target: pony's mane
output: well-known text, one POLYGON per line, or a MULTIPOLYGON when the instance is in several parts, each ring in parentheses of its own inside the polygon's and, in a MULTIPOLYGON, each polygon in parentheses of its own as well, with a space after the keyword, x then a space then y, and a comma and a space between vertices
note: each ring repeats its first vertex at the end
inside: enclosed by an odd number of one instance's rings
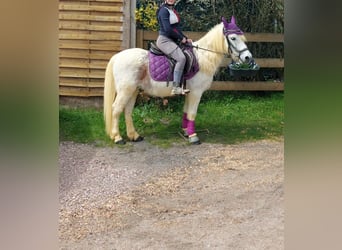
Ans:
POLYGON ((200 39, 196 42, 199 47, 218 52, 219 53, 214 53, 209 51, 201 50, 200 49, 197 51, 200 70, 202 72, 209 75, 214 75, 217 69, 223 58, 223 55, 220 53, 226 53, 228 49, 225 42, 225 38, 223 35, 223 24, 219 23, 210 30, 200 39))
MULTIPOLYGON (((219 53, 214 53, 209 51, 201 50, 197 50, 199 66, 200 66, 200 71, 206 74, 210 75, 214 75, 222 61, 223 57, 223 54, 228 53, 228 49, 226 39, 223 34, 223 23, 221 22, 208 31, 207 34, 197 41, 195 44, 202 48, 214 51, 219 53)), ((243 34, 241 37, 243 41, 247 41, 243 34)))

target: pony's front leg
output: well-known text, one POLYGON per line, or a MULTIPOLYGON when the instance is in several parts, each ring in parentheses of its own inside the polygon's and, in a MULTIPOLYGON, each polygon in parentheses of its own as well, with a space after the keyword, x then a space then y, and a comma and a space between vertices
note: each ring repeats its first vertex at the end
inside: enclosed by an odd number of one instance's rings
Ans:
POLYGON ((188 136, 189 142, 192 144, 201 144, 201 143, 197 135, 195 128, 195 120, 199 103, 200 102, 201 94, 197 95, 196 96, 193 92, 191 95, 191 93, 186 97, 185 101, 183 117, 182 122, 182 128, 185 136, 188 136))
MULTIPOLYGON (((187 129, 189 120, 188 121, 187 114, 185 111, 183 113, 182 124, 183 135, 186 137, 188 137, 187 129)), ((185 108, 183 109, 185 110, 185 108)))
POLYGON ((143 137, 139 135, 136 131, 134 126, 132 117, 132 113, 136 100, 138 94, 138 90, 135 91, 135 92, 128 102, 125 108, 125 118, 127 135, 128 139, 134 142, 138 142, 143 140, 143 137))
POLYGON ((192 120, 188 119, 188 126, 186 131, 188 135, 188 137, 189 143, 199 145, 197 144, 201 144, 201 142, 195 131, 195 120, 192 120))

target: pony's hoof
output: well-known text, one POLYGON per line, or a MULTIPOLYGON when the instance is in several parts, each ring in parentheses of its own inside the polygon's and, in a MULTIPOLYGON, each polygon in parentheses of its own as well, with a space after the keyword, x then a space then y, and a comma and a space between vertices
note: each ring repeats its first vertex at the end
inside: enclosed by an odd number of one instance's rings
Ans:
POLYGON ((201 144, 201 142, 198 137, 196 133, 195 133, 189 136, 189 143, 193 145, 197 145, 201 144))
POLYGON ((187 138, 189 137, 188 132, 187 134, 187 129, 186 128, 181 130, 183 130, 183 136, 187 138))
POLYGON ((132 140, 132 142, 139 142, 144 140, 144 137, 143 137, 139 135, 136 139, 132 140))
POLYGON ((201 143, 201 141, 199 139, 198 141, 192 142, 190 143, 193 145, 200 145, 201 143))
POLYGON ((126 143, 124 139, 119 139, 121 140, 115 141, 115 144, 119 145, 123 145, 126 144, 126 143))
POLYGON ((195 145, 200 145, 202 143, 199 139, 198 141, 193 142, 190 144, 195 145))

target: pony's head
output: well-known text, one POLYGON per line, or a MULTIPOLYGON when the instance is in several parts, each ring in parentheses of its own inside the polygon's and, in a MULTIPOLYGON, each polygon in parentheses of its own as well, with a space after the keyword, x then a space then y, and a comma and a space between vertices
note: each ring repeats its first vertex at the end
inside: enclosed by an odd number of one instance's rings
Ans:
POLYGON ((235 61, 245 63, 249 63, 253 58, 251 53, 248 49, 246 44, 245 43, 246 39, 243 32, 242 31, 236 24, 235 18, 233 15, 229 23, 224 17, 221 18, 223 25, 223 33, 226 38, 228 50, 231 55, 233 61, 235 61))

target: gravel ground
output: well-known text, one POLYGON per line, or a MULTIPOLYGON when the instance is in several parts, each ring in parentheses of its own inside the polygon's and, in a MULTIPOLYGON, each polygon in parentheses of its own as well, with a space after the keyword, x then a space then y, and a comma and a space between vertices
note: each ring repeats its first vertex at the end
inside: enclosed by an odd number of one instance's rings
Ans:
POLYGON ((60 220, 59 232, 61 249, 283 249, 284 239, 284 192, 283 137, 276 140, 266 140, 230 145, 204 143, 198 146, 176 145, 167 149, 152 145, 147 142, 131 143, 123 147, 104 148, 92 145, 61 141, 59 158, 60 168, 60 220))

